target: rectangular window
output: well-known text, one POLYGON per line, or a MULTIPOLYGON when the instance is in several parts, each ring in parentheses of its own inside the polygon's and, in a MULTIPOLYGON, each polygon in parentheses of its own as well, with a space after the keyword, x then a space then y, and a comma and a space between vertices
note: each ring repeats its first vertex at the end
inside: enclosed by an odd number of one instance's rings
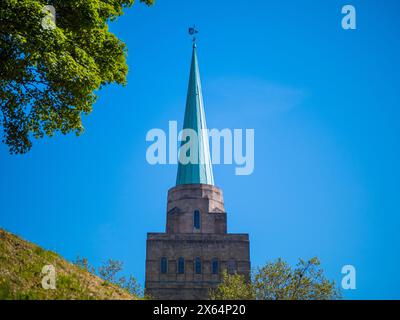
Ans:
POLYGON ((166 274, 168 270, 167 262, 167 258, 163 257, 162 259, 161 257, 161 264, 160 268, 161 270, 161 274, 166 274))
POLYGON ((216 275, 217 274, 219 273, 219 266, 218 259, 214 258, 212 261, 212 274, 216 275))
POLYGON ((199 210, 195 210, 194 213, 193 219, 194 223, 194 229, 199 230, 200 230, 200 214, 199 210))
POLYGON ((178 274, 184 274, 185 272, 185 263, 184 258, 180 257, 178 260, 178 274))
POLYGON ((195 260, 195 273, 197 274, 201 274, 202 272, 201 260, 198 256, 195 260))
POLYGON ((231 274, 235 274, 237 272, 237 268, 236 263, 234 260, 230 260, 229 262, 228 260, 228 273, 231 274))

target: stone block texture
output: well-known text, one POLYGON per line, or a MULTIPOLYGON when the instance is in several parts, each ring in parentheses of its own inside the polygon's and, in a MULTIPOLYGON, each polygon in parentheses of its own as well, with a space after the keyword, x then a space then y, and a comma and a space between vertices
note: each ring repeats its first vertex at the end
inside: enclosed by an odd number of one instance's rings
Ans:
POLYGON ((147 237, 146 258, 146 278, 145 285, 146 293, 155 299, 168 300, 189 300, 198 299, 203 300, 208 299, 210 289, 215 287, 220 283, 223 269, 232 273, 236 272, 244 275, 249 278, 250 264, 249 238, 247 234, 227 234, 227 217, 224 206, 222 191, 214 186, 206 185, 181 185, 169 190, 168 195, 166 233, 149 233, 147 237))

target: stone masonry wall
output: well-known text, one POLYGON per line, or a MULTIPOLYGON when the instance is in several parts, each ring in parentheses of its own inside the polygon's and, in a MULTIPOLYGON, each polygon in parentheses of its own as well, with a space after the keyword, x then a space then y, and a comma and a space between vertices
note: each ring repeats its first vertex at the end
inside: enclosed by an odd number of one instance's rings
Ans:
POLYGON ((249 242, 248 235, 236 234, 217 235, 203 234, 170 235, 168 234, 148 234, 147 247, 146 272, 146 293, 157 299, 167 300, 172 299, 186 300, 197 299, 208 299, 209 288, 214 288, 220 283, 223 270, 227 270, 230 263, 236 267, 234 271, 249 277, 250 267, 250 263, 249 242), (185 262, 185 274, 178 274, 177 269, 177 262, 180 257, 184 258, 185 262), (202 264, 202 270, 201 274, 195 274, 194 261, 196 257, 200 257, 202 264), (168 270, 165 275, 160 272, 161 265, 160 264, 163 257, 167 258, 168 264, 168 270), (218 259, 218 274, 212 274, 212 259, 218 259))

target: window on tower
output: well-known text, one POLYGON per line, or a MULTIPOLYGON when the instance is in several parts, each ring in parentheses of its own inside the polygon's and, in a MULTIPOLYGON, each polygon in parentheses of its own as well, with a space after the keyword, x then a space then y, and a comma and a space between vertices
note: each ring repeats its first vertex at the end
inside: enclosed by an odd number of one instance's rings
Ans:
POLYGON ((160 268, 161 270, 161 274, 166 274, 168 270, 168 266, 167 259, 166 257, 162 257, 161 260, 160 268))
POLYGON ((194 213, 193 221, 194 223, 194 229, 199 230, 200 230, 200 212, 199 210, 195 210, 194 213))
POLYGON ((184 274, 185 272, 185 262, 184 258, 180 257, 178 260, 178 274, 184 274))
POLYGON ((236 261, 232 259, 228 261, 228 272, 229 274, 233 274, 237 272, 237 268, 236 261))
POLYGON ((195 273, 197 274, 201 274, 202 272, 201 258, 199 257, 198 256, 195 260, 195 273))
POLYGON ((212 274, 216 275, 217 274, 219 273, 219 263, 217 258, 214 258, 212 261, 212 274))

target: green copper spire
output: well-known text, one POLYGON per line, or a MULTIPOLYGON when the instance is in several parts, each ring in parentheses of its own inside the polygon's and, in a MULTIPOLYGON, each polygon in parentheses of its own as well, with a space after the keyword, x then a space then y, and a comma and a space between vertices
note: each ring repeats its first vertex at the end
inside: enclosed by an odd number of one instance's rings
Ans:
POLYGON ((176 185, 199 184, 214 185, 212 166, 210 155, 209 141, 208 136, 203 101, 200 77, 198 64, 196 44, 194 42, 191 65, 188 89, 184 122, 183 129, 192 129, 197 133, 198 139, 198 159, 197 163, 193 163, 183 164, 179 162, 176 185))

